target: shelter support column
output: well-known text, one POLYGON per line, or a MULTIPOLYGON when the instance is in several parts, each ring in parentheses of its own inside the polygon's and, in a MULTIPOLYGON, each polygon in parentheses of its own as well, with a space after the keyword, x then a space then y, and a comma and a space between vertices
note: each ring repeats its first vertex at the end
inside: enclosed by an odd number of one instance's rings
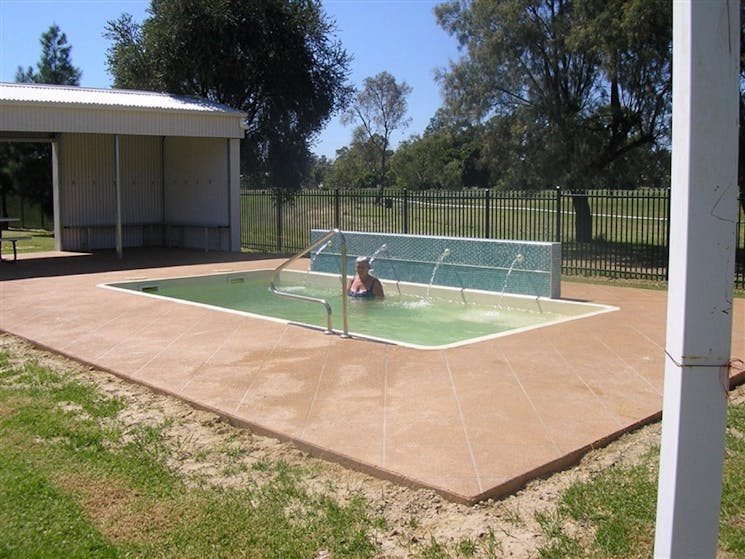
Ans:
POLYGON ((60 195, 61 191, 60 186, 60 171, 59 167, 60 159, 60 143, 61 139, 59 135, 52 143, 52 177, 53 211, 54 243, 54 247, 57 252, 63 250, 62 241, 61 205, 60 195))
POLYGON ((720 0, 680 0, 673 3, 673 119, 670 257, 662 434, 655 543, 655 557, 715 557, 717 544, 726 418, 729 358, 731 349, 737 192, 739 36, 739 2, 720 0))
POLYGON ((114 178, 115 182, 116 198, 116 222, 115 226, 116 246, 116 251, 117 257, 121 259, 123 255, 122 224, 122 217, 121 204, 122 200, 121 191, 121 177, 120 154, 120 138, 118 134, 114 138, 115 144, 114 155, 115 159, 114 164, 115 174, 114 178))
POLYGON ((241 251, 241 240, 240 235, 241 229, 240 170, 240 139, 230 138, 227 142, 228 186, 228 204, 229 222, 230 226, 229 231, 229 250, 236 252, 241 251))

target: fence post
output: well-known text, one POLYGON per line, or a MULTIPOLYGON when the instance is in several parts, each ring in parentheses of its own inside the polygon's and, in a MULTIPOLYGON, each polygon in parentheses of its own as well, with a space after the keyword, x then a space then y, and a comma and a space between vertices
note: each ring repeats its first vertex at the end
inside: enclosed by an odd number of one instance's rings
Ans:
POLYGON ((664 278, 667 282, 669 279, 669 264, 670 246, 671 224, 671 188, 672 187, 668 186, 665 191, 667 196, 666 205, 666 230, 665 247, 668 257, 666 261, 664 278))
POLYGON ((277 252, 282 253, 282 238, 283 234, 282 221, 282 199, 279 190, 274 190, 275 199, 276 217, 277 239, 277 252))
POLYGON ((408 191, 405 187, 403 190, 403 201, 402 205, 403 219, 403 233, 408 235, 409 231, 409 216, 408 205, 409 207, 408 200, 408 191))
POLYGON ((556 204, 555 227, 555 242, 561 242, 562 236, 561 228, 562 224, 561 214, 562 212, 562 197, 561 186, 555 186, 556 196, 556 204))
POLYGON ((491 209, 490 211, 491 202, 490 189, 486 188, 484 192, 484 239, 491 239, 491 209))
POLYGON ((340 229, 340 222, 339 218, 340 214, 340 197, 339 188, 335 188, 333 192, 333 228, 340 229))

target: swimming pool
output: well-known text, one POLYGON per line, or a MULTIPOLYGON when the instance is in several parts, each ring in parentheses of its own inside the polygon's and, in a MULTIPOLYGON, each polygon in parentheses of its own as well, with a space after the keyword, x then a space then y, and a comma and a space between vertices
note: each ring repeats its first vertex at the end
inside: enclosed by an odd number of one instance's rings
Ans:
MULTIPOLYGON (((617 307, 587 303, 494 293, 483 291, 383 281, 387 296, 382 301, 348 300, 348 322, 350 335, 421 349, 439 349, 459 346, 509 334, 611 311, 617 307)), ((145 296, 171 299, 178 302, 201 305, 226 311, 324 329, 326 324, 326 311, 318 304, 275 296, 268 287, 272 270, 256 270, 244 272, 107 284, 102 287, 130 291, 145 296)), ((277 283, 279 289, 296 294, 326 299, 330 303, 335 330, 341 328, 342 312, 342 290, 338 275, 288 270, 282 270, 277 283)))

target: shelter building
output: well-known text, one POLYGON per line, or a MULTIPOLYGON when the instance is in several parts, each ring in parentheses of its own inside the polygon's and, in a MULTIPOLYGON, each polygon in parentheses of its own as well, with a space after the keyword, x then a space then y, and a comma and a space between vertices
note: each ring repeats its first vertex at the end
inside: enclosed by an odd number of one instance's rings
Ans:
POLYGON ((0 83, 0 141, 51 142, 52 150, 55 249, 78 251, 116 248, 120 256, 124 247, 158 245, 240 251, 240 185, 239 144, 245 133, 245 112, 202 99, 151 92, 28 84, 0 83))

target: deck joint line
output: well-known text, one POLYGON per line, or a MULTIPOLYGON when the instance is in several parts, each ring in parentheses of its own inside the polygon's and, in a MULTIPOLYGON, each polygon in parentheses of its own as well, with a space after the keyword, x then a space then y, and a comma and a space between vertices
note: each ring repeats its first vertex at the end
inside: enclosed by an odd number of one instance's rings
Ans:
POLYGON ((387 413, 388 409, 387 406, 388 384, 388 346, 385 346, 383 350, 383 398, 382 421, 382 434, 381 457, 381 464, 384 468, 386 465, 386 459, 387 423, 387 413))
POLYGON ((302 427, 298 436, 303 437, 305 433, 314 405, 317 400, 323 378, 327 367, 331 345, 330 341, 327 337, 327 341, 325 349, 323 363, 320 368, 320 371, 317 377, 313 394, 308 405, 302 424, 302 427))
POLYGON ((288 326, 286 323, 280 334, 275 338, 274 343, 268 353, 267 358, 261 361, 259 366, 255 372, 251 381, 244 391, 239 402, 234 408, 233 413, 237 414, 245 402, 248 395, 252 390, 257 380, 272 356, 275 352, 281 340, 287 331, 288 326))
POLYGON ((453 377, 452 371, 447 357, 447 353, 443 352, 443 359, 447 371, 450 384, 458 413, 459 418, 469 456, 477 485, 480 494, 484 491, 480 474, 476 462, 475 456, 466 425, 464 416, 453 377))

